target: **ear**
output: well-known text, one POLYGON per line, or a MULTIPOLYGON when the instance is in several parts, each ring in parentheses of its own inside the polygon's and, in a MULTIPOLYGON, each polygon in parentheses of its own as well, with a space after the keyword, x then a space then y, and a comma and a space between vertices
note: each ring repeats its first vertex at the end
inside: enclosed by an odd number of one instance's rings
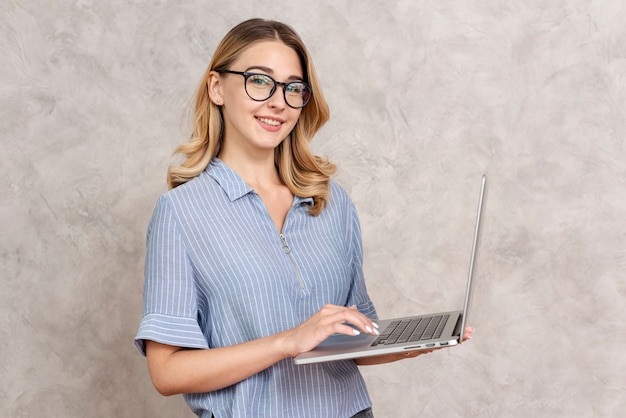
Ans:
POLYGON ((222 94, 222 88, 220 74, 214 71, 211 71, 207 80, 207 89, 210 100, 216 105, 219 106, 223 105, 224 102, 222 94))

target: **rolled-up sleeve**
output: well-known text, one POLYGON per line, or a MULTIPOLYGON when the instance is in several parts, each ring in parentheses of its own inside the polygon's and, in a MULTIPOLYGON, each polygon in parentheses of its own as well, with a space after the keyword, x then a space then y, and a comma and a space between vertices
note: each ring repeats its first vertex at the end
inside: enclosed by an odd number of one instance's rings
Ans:
POLYGON ((208 348, 207 340, 198 322, 198 297, 194 271, 172 206, 165 195, 159 199, 148 228, 146 261, 145 266, 143 315, 135 341, 135 346, 145 356, 145 340, 151 340, 164 344, 188 348, 208 348))

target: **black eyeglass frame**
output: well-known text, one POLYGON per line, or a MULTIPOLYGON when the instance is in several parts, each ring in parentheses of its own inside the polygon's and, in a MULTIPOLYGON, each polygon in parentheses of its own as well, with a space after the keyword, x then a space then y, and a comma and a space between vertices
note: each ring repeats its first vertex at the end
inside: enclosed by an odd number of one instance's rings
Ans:
POLYGON ((304 108, 310 100, 313 94, 311 87, 309 84, 303 81, 281 82, 266 74, 250 72, 243 72, 231 70, 219 70, 218 73, 226 73, 240 75, 244 77, 244 88, 249 98, 255 101, 260 102, 266 101, 272 97, 276 91, 278 85, 283 87, 283 96, 286 104, 290 107, 296 109, 304 108), (274 85, 266 99, 256 99, 251 96, 247 89, 247 79, 252 76, 261 76, 266 77, 273 81, 274 85), (308 89, 309 95, 301 106, 293 106, 288 102, 286 94, 286 88, 291 84, 302 84, 308 89))

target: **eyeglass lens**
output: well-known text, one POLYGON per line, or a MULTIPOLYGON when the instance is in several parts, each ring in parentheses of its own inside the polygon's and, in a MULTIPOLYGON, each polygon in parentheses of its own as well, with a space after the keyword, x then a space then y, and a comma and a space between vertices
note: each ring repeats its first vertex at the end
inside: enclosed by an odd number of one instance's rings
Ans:
MULTIPOLYGON (((247 93, 253 100, 262 101, 269 99, 273 94, 277 87, 277 82, 267 75, 259 74, 252 74, 247 77, 245 87, 247 93)), ((299 108, 305 106, 310 98, 311 94, 309 86, 302 82, 291 82, 283 84, 283 94, 286 102, 290 107, 299 108)))

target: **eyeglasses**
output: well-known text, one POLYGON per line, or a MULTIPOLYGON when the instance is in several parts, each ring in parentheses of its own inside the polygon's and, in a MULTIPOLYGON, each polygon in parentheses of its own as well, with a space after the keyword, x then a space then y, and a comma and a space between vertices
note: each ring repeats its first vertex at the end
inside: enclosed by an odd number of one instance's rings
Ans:
POLYGON ((253 101, 264 101, 269 99, 275 92, 278 85, 283 86, 283 94, 286 104, 293 108, 302 108, 308 103, 312 95, 311 87, 307 83, 299 81, 293 82, 279 82, 270 76, 265 74, 227 70, 222 70, 218 73, 227 73, 240 75, 244 77, 244 86, 247 94, 253 101))

